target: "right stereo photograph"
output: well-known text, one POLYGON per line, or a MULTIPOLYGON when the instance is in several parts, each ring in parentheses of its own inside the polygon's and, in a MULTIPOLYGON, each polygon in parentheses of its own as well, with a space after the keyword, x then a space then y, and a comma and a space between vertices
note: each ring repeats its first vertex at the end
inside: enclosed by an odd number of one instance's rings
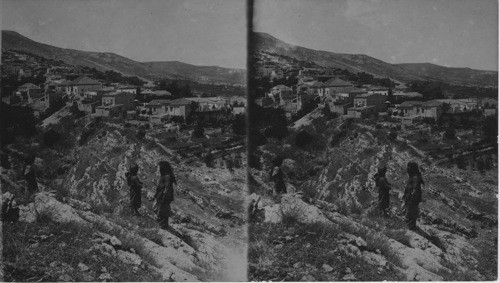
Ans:
POLYGON ((248 73, 248 178, 249 186, 248 281, 497 281, 498 235, 498 0, 466 0, 337 0, 333 1, 273 0, 249 0, 248 73))

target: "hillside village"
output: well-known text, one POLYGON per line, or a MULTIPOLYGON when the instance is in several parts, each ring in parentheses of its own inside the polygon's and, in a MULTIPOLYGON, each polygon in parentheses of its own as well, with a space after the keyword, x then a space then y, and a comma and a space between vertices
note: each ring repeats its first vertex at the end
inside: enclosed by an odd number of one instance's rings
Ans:
POLYGON ((246 217, 243 207, 246 185, 245 125, 246 105, 245 89, 240 85, 207 82, 201 83, 187 79, 162 79, 155 82, 124 76, 114 71, 101 72, 95 69, 15 51, 4 51, 2 55, 1 166, 2 200, 9 200, 20 211, 19 220, 12 223, 3 218, 4 254, 0 277, 8 281, 151 281, 246 280, 246 217), (154 194, 158 181, 158 164, 162 159, 171 162, 177 182, 170 229, 160 229, 153 206, 154 194), (129 189, 125 177, 131 164, 139 164, 139 177, 143 184, 140 216, 129 213, 129 189), (27 156, 33 156, 38 192, 29 193, 23 176, 27 156))
POLYGON ((441 120, 443 114, 463 117, 473 113, 480 112, 483 116, 495 115, 498 107, 496 99, 487 97, 478 98, 474 96, 454 99, 444 96, 438 99, 425 99, 423 94, 412 90, 407 84, 387 79, 378 79, 366 74, 375 83, 367 84, 360 81, 348 81, 349 72, 340 69, 326 68, 313 63, 301 61, 286 56, 265 52, 256 55, 255 66, 255 72, 257 80, 266 80, 270 82, 263 91, 262 96, 255 98, 255 102, 258 106, 279 108, 283 109, 289 118, 304 108, 310 108, 307 104, 312 102, 321 107, 329 107, 331 112, 353 118, 386 120, 392 118, 406 124, 411 124, 429 118, 435 121, 441 120))
POLYGON ((360 65, 335 68, 317 61, 329 56, 309 49, 295 56, 293 48, 257 47, 250 51, 248 86, 241 83, 245 71, 209 66, 196 73, 185 63, 119 61, 130 65, 110 68, 117 54, 88 52, 87 57, 69 58, 81 51, 44 46, 43 51, 60 56, 36 55, 25 50, 43 49, 9 32, 11 48, 2 50, 0 169, 3 205, 18 209, 17 219, 8 219, 2 212, 4 261, 0 264, 0 277, 5 281, 415 281, 479 281, 498 279, 498 89, 488 71, 478 84, 454 84, 400 70, 401 76, 383 76, 358 70, 368 56, 342 54, 360 65), (159 226, 155 191, 160 179, 159 161, 169 161, 176 181, 169 228, 159 226), (405 221, 404 200, 409 162, 417 162, 424 183, 417 228, 410 228, 405 221), (383 164, 388 175, 390 207, 383 214, 379 211, 376 176, 383 164), (127 177, 135 163, 142 186, 139 209, 131 211, 131 192, 127 177), (132 76, 119 70, 154 68, 154 75, 132 76), (85 65, 67 63, 85 61, 94 56, 110 64, 103 69, 95 68, 101 60, 85 65), (38 189, 31 193, 25 171, 28 166, 34 171, 32 178, 38 189))
MULTIPOLYGON (((256 47, 252 54, 251 71, 255 76, 249 88, 250 103, 249 172, 250 193, 249 200, 249 280, 294 281, 413 281, 490 280, 497 277, 497 221, 498 151, 498 119, 497 88, 450 85, 427 81, 410 81, 402 82, 365 73, 356 73, 340 68, 327 68, 310 61, 299 60, 293 57, 293 48, 283 48, 288 54, 279 53, 280 49, 270 44, 256 47), (403 195, 407 182, 406 165, 410 161, 418 163, 425 183, 417 230, 410 230, 405 224, 403 195), (381 165, 386 166, 390 189, 390 211, 386 216, 379 212, 375 176, 381 165)), ((314 58, 315 50, 309 50, 309 55, 314 58)))
POLYGON ((128 81, 117 73, 119 79, 96 79, 95 68, 92 73, 84 73, 90 69, 70 65, 20 53, 9 51, 3 53, 2 70, 3 81, 9 85, 3 87, 2 101, 8 105, 19 106, 26 106, 32 109, 36 117, 46 117, 60 108, 64 105, 74 106, 86 114, 104 117, 118 117, 136 124, 140 121, 145 124, 160 126, 173 119, 178 122, 194 121, 198 119, 204 119, 212 121, 237 115, 245 112, 246 98, 241 96, 241 92, 231 95, 225 92, 223 96, 216 96, 210 85, 207 85, 208 95, 199 90, 181 89, 174 83, 169 83, 176 87, 174 94, 160 87, 164 83, 159 81, 155 83, 142 81, 135 77, 127 80, 136 84, 115 81, 128 81))

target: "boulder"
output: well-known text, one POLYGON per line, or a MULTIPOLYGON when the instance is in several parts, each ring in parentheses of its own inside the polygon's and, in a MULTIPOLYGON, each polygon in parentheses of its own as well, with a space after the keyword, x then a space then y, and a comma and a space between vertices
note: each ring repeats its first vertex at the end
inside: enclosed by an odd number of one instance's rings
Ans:
POLYGON ((326 272, 330 272, 334 270, 332 266, 331 268, 331 266, 327 264, 323 264, 322 267, 322 269, 326 272))
POLYGON ((306 203, 299 198, 293 196, 289 194, 286 194, 282 196, 281 203, 272 206, 268 206, 264 207, 265 217, 265 222, 277 223, 282 221, 284 215, 294 217, 296 217, 298 222, 305 223, 313 223, 317 222, 326 223, 331 223, 324 215, 322 211, 318 207, 306 203))
POLYGON ((140 256, 136 254, 131 253, 126 251, 120 250, 118 250, 117 253, 117 258, 121 260, 122 262, 133 265, 139 266, 142 262, 142 260, 140 256))
POLYGON ((79 263, 78 266, 79 270, 82 271, 88 271, 90 268, 86 265, 82 263, 79 263))

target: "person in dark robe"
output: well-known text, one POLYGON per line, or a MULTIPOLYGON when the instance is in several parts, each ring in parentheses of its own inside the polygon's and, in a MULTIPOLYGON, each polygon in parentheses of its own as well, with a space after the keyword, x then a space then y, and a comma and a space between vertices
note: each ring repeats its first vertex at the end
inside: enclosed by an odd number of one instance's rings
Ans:
POLYGON ((407 170, 409 177, 404 193, 403 197, 406 220, 407 225, 410 230, 416 230, 417 228, 416 224, 419 214, 419 203, 422 202, 422 187, 424 184, 422 176, 418 167, 417 163, 413 162, 409 162, 407 165, 407 170))
POLYGON ((168 161, 161 161, 159 164, 160 177, 155 195, 157 210, 156 209, 157 219, 159 224, 162 229, 168 229, 169 225, 168 221, 171 214, 171 204, 174 200, 174 190, 173 185, 177 184, 176 179, 174 175, 172 167, 168 161))
POLYGON ((284 174, 281 168, 282 163, 284 158, 278 157, 273 160, 273 168, 271 171, 271 179, 274 183, 274 194, 277 195, 283 194, 287 193, 286 186, 284 179, 284 174))
POLYGON ((35 165, 34 167, 35 155, 31 155, 26 158, 25 163, 23 170, 23 176, 27 183, 27 188, 28 192, 32 193, 38 191, 38 186, 36 178, 35 165))
POLYGON ((138 216, 140 216, 139 208, 141 207, 141 190, 143 185, 141 181, 139 179, 137 175, 139 168, 137 164, 133 164, 129 169, 129 170, 126 174, 127 184, 129 185, 130 189, 130 204, 132 213, 138 216))
POLYGON ((389 216, 387 211, 390 205, 390 190, 391 186, 386 177, 387 167, 383 166, 378 169, 378 172, 374 175, 375 185, 377 189, 378 187, 378 206, 381 211, 385 216, 389 216))

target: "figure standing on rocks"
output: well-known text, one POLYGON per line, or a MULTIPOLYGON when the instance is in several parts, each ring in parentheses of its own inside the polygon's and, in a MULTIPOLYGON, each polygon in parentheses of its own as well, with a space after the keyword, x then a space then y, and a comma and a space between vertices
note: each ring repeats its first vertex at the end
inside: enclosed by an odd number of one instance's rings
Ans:
POLYGON ((281 166, 283 162, 283 158, 281 157, 276 157, 273 161, 273 168, 271 172, 271 179, 274 183, 274 194, 277 195, 286 193, 286 186, 284 180, 284 174, 281 168, 281 166))
POLYGON ((127 184, 129 185, 130 189, 130 202, 132 213, 133 213, 138 216, 140 216, 139 209, 141 206, 141 190, 143 185, 142 183, 137 176, 137 175, 139 168, 137 164, 133 164, 129 169, 129 170, 126 174, 127 184))
POLYGON ((28 192, 32 193, 36 191, 38 191, 38 187, 34 165, 35 157, 34 155, 30 155, 25 159, 25 163, 23 171, 23 175, 27 183, 27 188, 28 192))
POLYGON ((409 162, 407 165, 407 170, 409 177, 404 193, 403 197, 404 205, 406 216, 406 221, 407 225, 410 230, 417 230, 416 222, 419 215, 419 210, 418 206, 422 199, 422 191, 421 186, 424 185, 423 179, 418 167, 417 163, 413 162, 409 162))
POLYGON ((390 203, 390 194, 389 194, 391 186, 389 182, 387 180, 385 174, 386 176, 387 168, 384 166, 380 166, 382 167, 378 168, 378 172, 374 175, 375 184, 378 189, 378 205, 381 211, 385 216, 389 216, 387 212, 388 207, 389 209, 390 203))
POLYGON ((157 207, 157 219, 162 229, 168 229, 169 225, 168 220, 171 214, 171 203, 174 199, 174 190, 173 185, 177 183, 173 171, 172 167, 168 161, 161 161, 159 164, 159 168, 160 178, 158 183, 157 190, 155 196, 157 207))

